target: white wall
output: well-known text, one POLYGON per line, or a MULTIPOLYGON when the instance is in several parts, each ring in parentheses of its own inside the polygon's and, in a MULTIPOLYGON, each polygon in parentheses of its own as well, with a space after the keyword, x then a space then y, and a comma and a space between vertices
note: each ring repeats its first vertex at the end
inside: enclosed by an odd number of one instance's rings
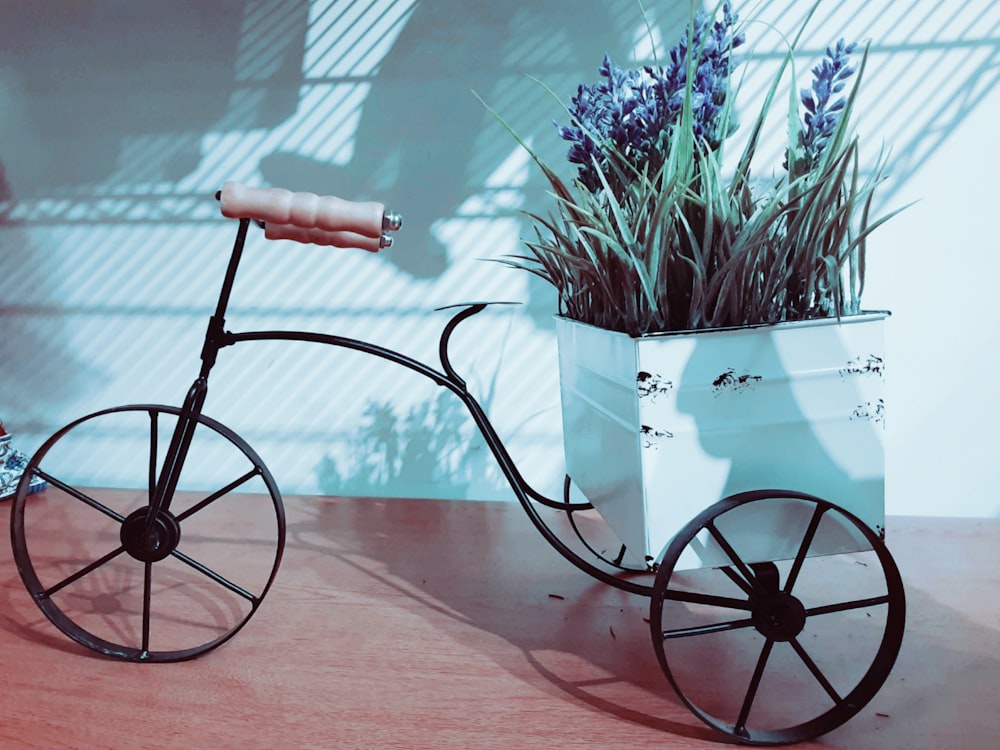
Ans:
MULTIPOLYGON (((250 240, 228 320, 231 328, 299 328, 364 336, 434 362, 438 332, 446 319, 433 307, 473 299, 522 301, 526 305, 483 315, 455 338, 455 363, 483 393, 524 474, 546 492, 556 492, 563 474, 550 294, 521 274, 481 260, 519 251, 520 208, 545 206, 539 175, 470 93, 475 88, 554 162, 564 151, 550 124, 559 106, 521 72, 537 76, 568 99, 579 82, 592 81, 605 50, 624 64, 634 48, 648 54, 637 5, 633 0, 449 2, 315 0, 311 2, 125 3, 3 3, 0 52, 0 414, 23 450, 31 451, 62 424, 91 411, 123 402, 179 402, 196 372, 201 340, 235 228, 217 216, 212 194, 227 179, 387 201, 407 222, 393 252, 374 256, 250 240)), ((919 202, 879 231, 871 242, 867 306, 894 310, 890 333, 887 511, 894 514, 1000 515, 993 425, 1000 421, 1000 399, 991 381, 998 331, 992 306, 998 242, 993 226, 998 154, 993 137, 1000 101, 1000 6, 988 0, 946 4, 933 0, 826 0, 813 20, 799 64, 800 84, 829 41, 872 37, 873 46, 859 110, 859 130, 872 157, 883 140, 892 148, 891 181, 884 186, 881 209, 919 202)), ((429 381, 353 354, 295 344, 263 344, 222 352, 205 411, 241 433, 266 459, 284 491, 511 499, 468 421, 429 381), (433 447, 392 472, 356 461, 380 436, 433 447)), ((791 32, 807 6, 799 0, 760 0, 759 17, 791 32)), ((655 2, 650 13, 661 39, 674 38, 685 3, 655 2)), ((765 53, 777 45, 761 24, 747 29, 765 53)), ((101 464, 83 445, 81 467, 101 464)))

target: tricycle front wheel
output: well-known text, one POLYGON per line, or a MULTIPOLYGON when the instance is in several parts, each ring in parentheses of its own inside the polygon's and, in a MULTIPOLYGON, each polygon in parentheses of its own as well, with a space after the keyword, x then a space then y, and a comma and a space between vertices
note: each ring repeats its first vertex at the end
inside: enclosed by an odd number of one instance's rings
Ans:
POLYGON ((284 547, 285 523, 283 505, 274 480, 258 455, 238 435, 214 420, 162 405, 133 405, 104 410, 79 419, 53 435, 29 461, 12 505, 11 532, 13 552, 19 573, 35 604, 58 629, 81 645, 107 656, 128 661, 163 662, 189 659, 218 646, 236 634, 256 612, 274 579, 284 547), (179 481, 183 491, 174 493, 169 503, 155 509, 151 500, 179 418, 196 422, 179 481), (30 481, 37 477, 48 481, 48 490, 30 495, 30 481))
POLYGON ((817 737, 848 721, 872 699, 884 683, 898 654, 904 630, 905 596, 899 572, 881 537, 854 515, 821 498, 781 489, 741 493, 715 503, 687 524, 671 541, 659 566, 651 599, 650 622, 654 649, 666 677, 682 701, 700 719, 737 742, 754 745, 788 744, 817 737), (761 551, 776 547, 788 552, 777 559, 761 559, 761 551), (760 521, 781 521, 779 526, 763 531, 760 521), (763 538, 767 533, 780 540, 776 546, 763 538))

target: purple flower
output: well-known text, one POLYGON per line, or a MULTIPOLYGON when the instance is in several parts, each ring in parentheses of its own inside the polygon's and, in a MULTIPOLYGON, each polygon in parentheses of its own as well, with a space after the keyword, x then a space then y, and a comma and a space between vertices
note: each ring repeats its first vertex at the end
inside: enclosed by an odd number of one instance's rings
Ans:
POLYGON ((799 136, 799 145, 805 160, 806 169, 810 169, 817 164, 836 129, 846 102, 843 97, 833 98, 844 90, 846 81, 855 71, 848 64, 848 58, 856 47, 856 43, 846 44, 842 38, 833 48, 827 48, 826 56, 812 71, 814 78, 812 87, 799 92, 805 111, 799 136))
POLYGON ((738 18, 727 1, 720 21, 701 13, 696 16, 689 31, 670 52, 670 63, 666 66, 649 66, 636 70, 626 70, 616 67, 607 55, 599 69, 602 82, 580 86, 570 108, 573 124, 563 127, 557 125, 561 137, 572 144, 567 155, 570 162, 579 165, 579 179, 589 189, 594 192, 601 188, 600 173, 613 180, 612 170, 608 170, 609 160, 621 158, 638 171, 648 168, 652 174, 661 166, 672 142, 672 132, 679 122, 686 92, 690 88, 693 134, 714 150, 733 130, 724 113, 733 65, 731 51, 743 43, 744 37, 734 31, 738 18), (687 81, 691 48, 698 54, 692 82, 687 81))

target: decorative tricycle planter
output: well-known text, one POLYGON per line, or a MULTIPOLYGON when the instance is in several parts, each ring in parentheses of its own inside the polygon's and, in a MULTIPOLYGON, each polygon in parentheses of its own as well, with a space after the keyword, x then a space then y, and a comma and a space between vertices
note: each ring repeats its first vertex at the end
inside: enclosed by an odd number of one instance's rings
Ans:
MULTIPOLYGON (((881 538, 882 510, 881 397, 881 314, 814 324, 631 339, 561 320, 559 332, 568 461, 571 475, 594 503, 571 501, 568 487, 562 500, 544 497, 524 479, 480 404, 450 362, 449 341, 456 327, 488 306, 480 302, 457 305, 440 337, 440 369, 367 341, 319 332, 279 330, 230 331, 224 321, 250 225, 265 222, 265 235, 338 246, 386 245, 380 233, 398 228, 398 217, 330 197, 226 185, 219 194, 224 215, 239 219, 239 228, 201 354, 202 365, 181 406, 137 404, 106 409, 77 419, 51 436, 27 463, 11 507, 11 544, 18 571, 32 599, 53 625, 82 646, 112 658, 143 663, 188 660, 226 643, 255 615, 272 584, 284 550, 285 522, 280 491, 259 455, 237 433, 203 414, 210 373, 221 350, 253 341, 311 342, 369 354, 427 377, 462 400, 531 522, 559 554, 598 580, 650 599, 650 631, 659 666, 691 712, 728 737, 749 744, 775 744, 809 739, 841 725, 870 701, 891 671, 902 638, 905 603, 898 571, 881 538), (107 492, 76 482, 71 472, 76 439, 112 435, 121 430, 148 440, 148 450, 130 463, 138 482, 127 492, 107 492), (588 543, 576 516, 591 519, 596 506, 627 547, 614 561, 588 543), (187 463, 217 467, 219 480, 205 494, 176 492, 187 463), (49 482, 46 493, 32 494, 36 480, 49 482), (735 649, 715 638, 741 637, 735 649), (663 345, 667 352, 647 353, 647 345, 663 345), (816 570, 815 560, 840 563, 816 570), (248 515, 248 497, 261 507, 248 515), (749 657, 750 671, 737 669, 749 657)), ((99 460, 118 463, 113 453, 94 451, 99 460)))
MULTIPOLYGON (((636 568, 660 558, 666 544, 691 517, 723 497, 764 487, 788 488, 826 498, 881 532, 884 522, 883 439, 883 326, 888 313, 872 313, 850 317, 761 326, 633 337, 558 317, 557 322, 566 471, 625 545, 624 563, 636 568)), ((773 533, 795 522, 779 517, 759 517, 737 533, 754 543, 754 560, 791 559, 795 554, 794 537, 773 533)), ((721 549, 708 546, 699 558, 680 561, 685 568, 729 564, 721 549)), ((843 539, 837 548, 813 550, 814 554, 841 552, 864 547, 864 541, 843 539)))

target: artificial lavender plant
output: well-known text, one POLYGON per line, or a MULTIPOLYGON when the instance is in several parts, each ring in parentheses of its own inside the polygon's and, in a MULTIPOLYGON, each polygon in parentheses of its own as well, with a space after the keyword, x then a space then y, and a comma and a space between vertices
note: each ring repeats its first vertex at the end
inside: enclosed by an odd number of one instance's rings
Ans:
POLYGON ((714 14, 696 13, 664 63, 622 70, 605 56, 597 83, 581 85, 567 108, 568 124, 558 126, 559 135, 569 143, 567 158, 577 171, 568 182, 548 166, 522 141, 549 180, 556 203, 553 213, 529 212, 536 235, 525 242, 530 254, 506 257, 502 262, 534 273, 556 287, 561 315, 635 336, 653 332, 741 326, 857 313, 864 279, 864 248, 867 235, 890 216, 868 220, 875 188, 882 180, 882 159, 867 173, 861 171, 857 137, 851 133, 850 115, 867 58, 866 47, 856 68, 849 61, 857 46, 839 41, 814 68, 811 87, 790 98, 784 165, 750 176, 760 137, 783 76, 793 64, 802 24, 750 128, 735 168, 723 169, 726 146, 736 132, 734 70, 754 60, 741 50, 746 40, 737 14, 728 0, 714 14))

